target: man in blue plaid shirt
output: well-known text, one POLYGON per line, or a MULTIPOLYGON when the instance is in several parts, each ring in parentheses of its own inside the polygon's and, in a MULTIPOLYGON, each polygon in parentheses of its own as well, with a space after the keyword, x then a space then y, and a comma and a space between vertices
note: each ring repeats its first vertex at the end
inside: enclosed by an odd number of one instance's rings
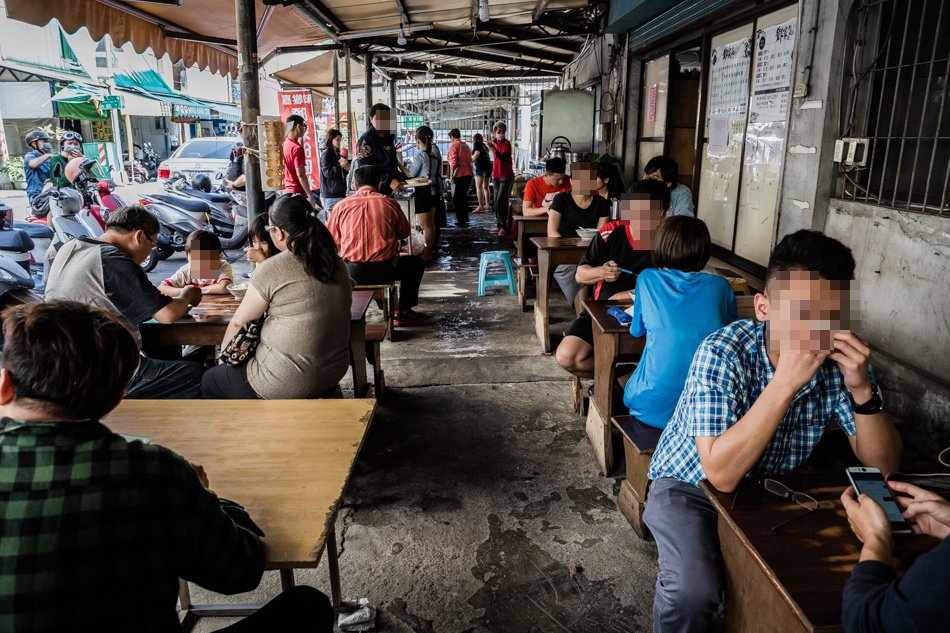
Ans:
POLYGON ((721 491, 734 492, 746 477, 790 473, 809 457, 828 425, 836 423, 845 431, 859 460, 886 473, 897 469, 903 444, 883 408, 880 393, 869 372, 869 347, 848 329, 847 317, 851 301, 848 289, 856 266, 850 250, 839 242, 816 231, 802 230, 784 237, 772 253, 766 275, 764 294, 754 296, 756 320, 740 320, 706 337, 695 354, 682 395, 652 457, 650 475, 652 482, 644 518, 658 545, 660 566, 654 605, 654 632, 706 632, 719 605, 722 586, 722 565, 717 532, 717 513, 696 484, 704 478, 721 491))
MULTIPOLYGON (((181 632, 176 605, 179 577, 224 594, 250 591, 258 585, 264 570, 264 552, 259 530, 242 508, 211 493, 204 471, 166 448, 128 440, 113 433, 98 420, 118 405, 139 363, 138 343, 119 317, 75 302, 56 301, 22 306, 4 312, 3 367, 0 371, 0 623, 0 632, 126 631, 181 632)), ((251 616, 223 630, 238 633, 282 631, 331 631, 333 617, 329 599, 312 587, 291 587, 251 616)))

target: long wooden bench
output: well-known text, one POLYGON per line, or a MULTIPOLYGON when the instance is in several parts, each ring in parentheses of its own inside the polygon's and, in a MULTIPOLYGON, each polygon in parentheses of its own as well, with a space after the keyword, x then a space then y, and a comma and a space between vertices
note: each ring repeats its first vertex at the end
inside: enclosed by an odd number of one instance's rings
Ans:
POLYGON ((648 477, 650 462, 662 431, 643 423, 631 416, 616 416, 611 419, 613 426, 618 429, 623 439, 626 468, 626 477, 621 485, 617 503, 621 511, 638 535, 644 539, 648 538, 649 532, 643 521, 643 516, 650 482, 648 477))
POLYGON ((366 324, 365 338, 366 356, 368 361, 373 368, 373 380, 374 394, 377 400, 381 400, 385 393, 385 381, 384 374, 381 364, 381 356, 380 349, 381 343, 385 337, 388 329, 386 324, 366 324))
POLYGON ((354 291, 361 290, 373 292, 373 297, 378 306, 383 313, 383 318, 387 325, 387 333, 390 341, 395 340, 395 324, 394 322, 395 314, 398 304, 398 291, 395 284, 366 284, 364 285, 355 285, 354 291))

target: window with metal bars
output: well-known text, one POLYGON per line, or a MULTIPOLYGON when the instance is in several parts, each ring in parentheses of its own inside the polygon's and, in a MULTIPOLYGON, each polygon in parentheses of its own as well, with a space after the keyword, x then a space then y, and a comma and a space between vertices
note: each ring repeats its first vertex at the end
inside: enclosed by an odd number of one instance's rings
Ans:
POLYGON ((950 216, 950 88, 950 40, 946 32, 950 17, 950 0, 859 0, 853 7, 848 19, 848 44, 841 62, 844 66, 841 121, 838 131, 839 138, 852 139, 861 146, 866 139, 866 160, 862 167, 858 161, 839 161, 839 195, 844 198, 906 210, 950 216))

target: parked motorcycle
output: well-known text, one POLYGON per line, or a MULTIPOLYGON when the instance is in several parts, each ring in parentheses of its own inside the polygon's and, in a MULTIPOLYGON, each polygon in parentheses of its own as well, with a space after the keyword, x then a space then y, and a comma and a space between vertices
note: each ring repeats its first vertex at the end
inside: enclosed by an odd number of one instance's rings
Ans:
MULTIPOLYGON (((28 303, 36 303, 42 301, 42 297, 34 291, 35 285, 33 277, 18 265, 8 260, 0 258, 0 310, 17 305, 28 303)), ((3 335, 2 328, 0 328, 0 347, 3 343, 3 335)))
POLYGON ((183 251, 188 237, 195 230, 210 230, 208 226, 202 219, 178 206, 159 199, 157 195, 141 195, 139 203, 156 216, 160 223, 161 227, 158 239, 158 243, 149 258, 142 266, 147 271, 153 269, 159 260, 167 259, 177 252, 183 251))
POLYGON ((22 267, 36 279, 43 280, 45 255, 53 237, 53 232, 46 224, 13 221, 12 209, 0 201, 0 217, 2 221, 0 228, 0 258, 11 261, 22 267))
MULTIPOLYGON (((234 249, 242 247, 247 238, 247 215, 246 206, 237 202, 234 196, 228 193, 210 191, 210 180, 206 175, 200 174, 194 180, 200 182, 202 176, 207 180, 208 188, 191 187, 183 174, 176 172, 165 184, 166 194, 156 194, 152 197, 162 202, 178 207, 190 214, 197 220, 206 224, 209 230, 219 237, 224 250, 234 249)), ((222 176, 218 173, 217 178, 221 180, 222 176)))
POLYGON ((157 153, 153 148, 151 142, 146 142, 143 149, 144 155, 145 157, 140 162, 142 168, 146 170, 147 174, 147 180, 152 180, 157 177, 158 165, 160 161, 157 153))

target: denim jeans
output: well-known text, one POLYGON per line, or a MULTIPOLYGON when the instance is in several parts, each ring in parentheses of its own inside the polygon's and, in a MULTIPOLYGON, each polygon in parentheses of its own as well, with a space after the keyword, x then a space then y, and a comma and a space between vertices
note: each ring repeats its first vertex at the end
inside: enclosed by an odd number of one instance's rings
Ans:
POLYGON ((509 215, 509 201, 513 184, 513 177, 507 178, 494 178, 494 203, 497 228, 509 229, 511 222, 509 215))

